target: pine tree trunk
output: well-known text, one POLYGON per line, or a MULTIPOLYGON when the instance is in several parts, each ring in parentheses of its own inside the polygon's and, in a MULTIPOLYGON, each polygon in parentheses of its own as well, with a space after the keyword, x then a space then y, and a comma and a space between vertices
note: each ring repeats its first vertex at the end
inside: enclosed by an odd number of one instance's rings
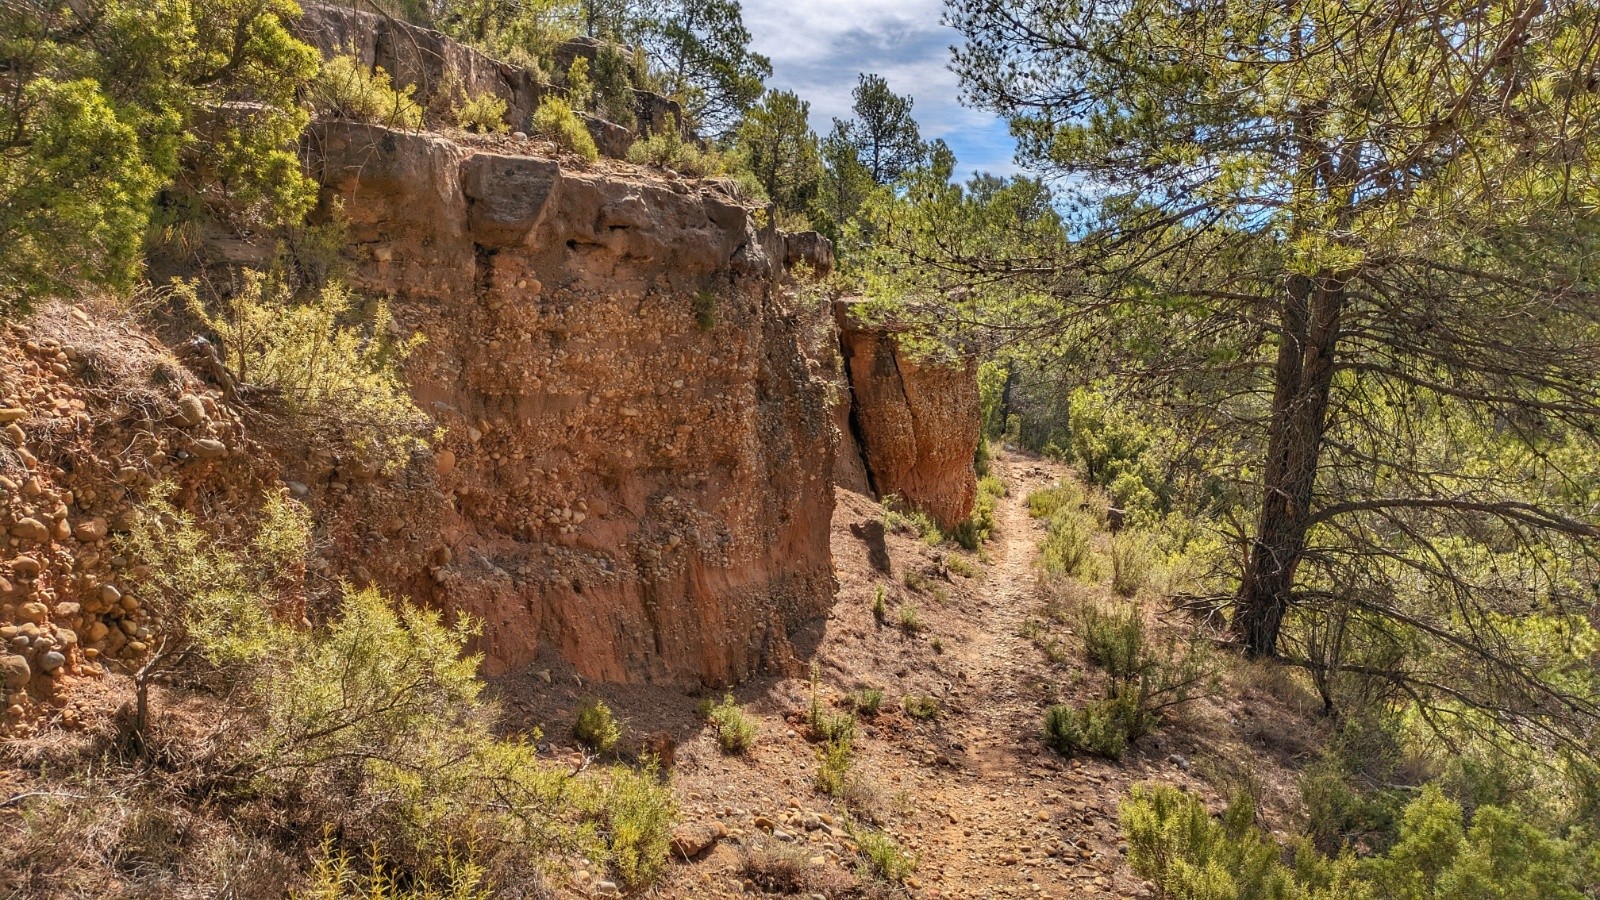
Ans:
POLYGON ((1296 570, 1304 554, 1312 497, 1326 422, 1344 295, 1344 279, 1334 276, 1310 277, 1296 274, 1288 279, 1281 319, 1282 326, 1258 525, 1248 558, 1231 629, 1251 657, 1275 656, 1282 619, 1291 604, 1296 570))

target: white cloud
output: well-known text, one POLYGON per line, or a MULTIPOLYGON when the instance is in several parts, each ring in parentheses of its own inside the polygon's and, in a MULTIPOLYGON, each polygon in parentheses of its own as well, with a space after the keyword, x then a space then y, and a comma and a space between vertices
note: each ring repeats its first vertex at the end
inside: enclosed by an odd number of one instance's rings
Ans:
POLYGON ((959 40, 959 33, 940 24, 943 5, 940 0, 743 0, 743 13, 755 50, 772 58, 774 69, 771 86, 794 91, 811 103, 813 127, 820 133, 828 131, 833 117, 848 117, 852 92, 860 72, 883 74, 893 91, 914 96, 914 113, 926 138, 943 138, 956 152, 962 173, 980 169, 1004 174, 1017 171, 1011 159, 1014 146, 1003 122, 986 112, 962 107, 957 100, 960 81, 949 69, 949 46, 959 40))

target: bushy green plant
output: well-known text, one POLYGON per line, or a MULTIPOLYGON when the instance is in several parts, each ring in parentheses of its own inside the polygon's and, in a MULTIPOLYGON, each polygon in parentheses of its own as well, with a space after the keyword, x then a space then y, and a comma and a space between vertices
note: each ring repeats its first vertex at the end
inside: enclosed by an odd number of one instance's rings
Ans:
MULTIPOLYGON (((1120 816, 1128 843, 1128 858, 1132 869, 1156 885, 1160 896, 1171 898, 1261 900, 1304 897, 1290 870, 1280 862, 1281 851, 1254 827, 1254 809, 1247 797, 1238 797, 1219 821, 1212 818, 1201 798, 1165 785, 1135 785, 1121 807, 1120 816)), ((1366 895, 1349 893, 1330 896, 1355 898, 1366 895)))
POLYGON ((892 882, 902 882, 915 871, 918 861, 916 855, 905 850, 890 835, 879 829, 858 825, 852 821, 847 823, 847 832, 855 843, 869 873, 874 876, 892 882))
POLYGON ((986 475, 978 481, 973 511, 968 519, 955 527, 951 533, 950 537, 967 550, 976 550, 980 544, 988 540, 994 526, 994 512, 999 499, 1006 495, 1007 489, 1003 481, 996 475, 986 475))
POLYGON ((900 605, 897 616, 898 622, 901 629, 909 634, 913 634, 921 630, 923 626, 915 603, 906 602, 900 605))
POLYGON ((1047 573, 1093 580, 1098 574, 1091 543, 1095 528, 1093 521, 1087 514, 1075 509, 1061 509, 1052 515, 1046 535, 1041 544, 1041 564, 1047 573))
POLYGON ((1082 605, 1077 617, 1085 655, 1089 662, 1104 669, 1113 680, 1130 680, 1139 677, 1150 662, 1145 639, 1145 628, 1142 615, 1138 607, 1131 604, 1106 605, 1091 601, 1082 605))
POLYGON ((883 585, 880 584, 875 587, 874 598, 872 606, 872 612, 875 620, 880 624, 887 622, 887 605, 886 601, 887 597, 886 591, 883 585))
POLYGON ((549 96, 542 100, 532 116, 531 131, 538 136, 554 142, 563 149, 589 161, 598 160, 599 153, 597 145, 584 122, 564 98, 549 96))
POLYGON ((486 92, 465 99, 453 112, 457 126, 465 130, 483 133, 502 133, 508 131, 509 127, 504 119, 508 106, 507 102, 494 94, 486 92))
POLYGON ((980 570, 968 558, 951 553, 945 560, 946 567, 952 572, 965 578, 972 578, 980 575, 980 570))
POLYGON ((717 319, 718 298, 714 290, 703 289, 695 293, 692 303, 692 310, 697 327, 703 331, 710 331, 715 327, 717 319))
POLYGON ((247 271, 241 288, 221 303, 222 309, 214 315, 190 283, 179 288, 190 307, 222 341, 223 359, 238 380, 275 391, 283 406, 330 442, 345 443, 381 471, 391 474, 408 462, 413 452, 426 448, 429 419, 415 403, 399 367, 423 341, 421 334, 400 340, 391 333, 394 323, 384 302, 363 303, 343 285, 333 284, 298 302, 280 277, 247 271))
POLYGON ((1126 597, 1133 597, 1148 581, 1153 563, 1149 541, 1144 535, 1131 531, 1122 531, 1112 537, 1110 544, 1110 554, 1112 570, 1112 587, 1115 592, 1126 597))
POLYGON ((822 743, 817 750, 818 765, 817 788, 823 793, 832 797, 842 797, 848 793, 851 787, 854 752, 853 744, 845 741, 837 741, 829 740, 822 743))
POLYGON ((854 693, 854 705, 859 714, 871 717, 878 715, 885 693, 879 688, 863 688, 854 693))
POLYGON ((677 808, 670 790, 662 784, 654 765, 650 764, 641 769, 618 766, 608 768, 601 778, 588 783, 594 796, 586 805, 594 808, 594 823, 605 845, 610 864, 624 885, 633 890, 653 882, 666 868, 673 825, 677 815, 677 808))
POLYGON ((347 848, 336 846, 332 838, 325 838, 310 875, 309 883, 302 889, 290 893, 291 900, 490 900, 496 895, 482 865, 469 853, 462 853, 451 847, 433 864, 434 872, 420 877, 411 873, 397 873, 388 864, 379 848, 374 848, 360 860, 354 860, 347 848))
POLYGON ((1128 603, 1108 607, 1091 602, 1082 607, 1078 618, 1086 659, 1104 669, 1109 679, 1106 698, 1080 708, 1053 706, 1046 715, 1046 740, 1061 753, 1089 752, 1113 758, 1119 758, 1125 746, 1155 729, 1164 710, 1182 705, 1215 682, 1217 661, 1197 635, 1154 643, 1147 637, 1140 609, 1128 603))
POLYGON ((598 697, 588 697, 581 702, 576 713, 572 734, 584 746, 597 753, 607 753, 614 749, 621 736, 621 729, 608 705, 598 697))
POLYGON ((1060 511, 1078 509, 1085 501, 1083 488, 1076 482, 1067 478, 1050 487, 1037 490, 1029 493, 1025 500, 1031 517, 1051 519, 1060 511))
POLYGON ((924 512, 911 507, 897 495, 890 495, 883 499, 884 512, 882 520, 886 530, 894 533, 911 534, 918 537, 929 546, 938 546, 944 542, 945 536, 931 516, 924 512))
POLYGON ((593 99, 589 107, 609 121, 632 130, 637 122, 634 103, 633 86, 630 79, 631 61, 616 47, 608 45, 599 49, 590 72, 592 83, 593 99))
POLYGON ((704 716, 715 731, 719 744, 726 753, 741 754, 749 750, 754 743, 758 731, 756 722, 743 711, 731 694, 726 694, 721 703, 706 705, 704 716))
POLYGON ((916 720, 924 721, 936 718, 941 713, 941 704, 937 698, 927 694, 910 694, 903 699, 902 705, 907 715, 916 720))
POLYGON ((1087 753, 1111 759, 1120 759, 1128 743, 1149 732, 1154 726, 1154 716, 1140 708, 1136 697, 1129 693, 1092 702, 1079 708, 1063 704, 1053 705, 1046 710, 1045 728, 1046 744, 1064 756, 1087 753))
POLYGON ((424 125, 423 109, 414 99, 412 86, 395 89, 389 74, 379 66, 370 71, 352 54, 340 54, 324 61, 308 92, 308 98, 312 106, 319 114, 383 125, 388 127, 421 130, 424 125))
POLYGON ((1514 811, 1494 806, 1481 807, 1468 826, 1461 807, 1430 785, 1405 808, 1398 841, 1387 853, 1360 861, 1348 853, 1329 859, 1304 842, 1296 845, 1293 868, 1282 863, 1282 850, 1255 827, 1253 807, 1246 795, 1237 796, 1219 821, 1211 817, 1199 797, 1162 785, 1135 785, 1120 811, 1133 870, 1156 884, 1162 896, 1177 898, 1304 898, 1310 900, 1454 900, 1458 898, 1496 898, 1580 900, 1585 896, 1583 850, 1534 826, 1514 811))
POLYGON ((713 149, 705 149, 686 139, 675 129, 670 128, 634 142, 628 152, 628 161, 637 165, 647 165, 670 170, 688 177, 699 178, 723 174, 728 171, 727 160, 713 149))

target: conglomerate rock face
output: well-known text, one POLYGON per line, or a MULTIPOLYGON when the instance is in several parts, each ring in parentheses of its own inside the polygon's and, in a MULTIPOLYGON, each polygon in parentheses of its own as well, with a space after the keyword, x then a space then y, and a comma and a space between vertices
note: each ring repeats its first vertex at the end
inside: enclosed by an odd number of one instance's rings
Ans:
POLYGON ((848 425, 859 444, 872 489, 881 497, 895 496, 930 515, 942 528, 950 528, 970 517, 976 492, 974 453, 980 435, 975 360, 919 358, 903 347, 891 325, 869 323, 854 311, 860 301, 845 299, 835 305, 842 354, 853 402, 848 425))
POLYGON ((791 241, 756 227, 748 210, 718 187, 660 177, 572 171, 553 160, 478 151, 436 137, 344 122, 316 126, 307 152, 328 206, 338 203, 360 252, 354 283, 367 293, 388 295, 399 325, 428 339, 407 364, 418 402, 447 429, 427 478, 400 505, 369 513, 399 527, 385 545, 341 548, 363 562, 374 581, 482 620, 489 672, 514 670, 551 647, 589 679, 724 683, 789 658, 788 634, 825 613, 834 592, 828 542, 835 436, 821 380, 811 375, 797 342, 805 323, 781 285, 791 241))

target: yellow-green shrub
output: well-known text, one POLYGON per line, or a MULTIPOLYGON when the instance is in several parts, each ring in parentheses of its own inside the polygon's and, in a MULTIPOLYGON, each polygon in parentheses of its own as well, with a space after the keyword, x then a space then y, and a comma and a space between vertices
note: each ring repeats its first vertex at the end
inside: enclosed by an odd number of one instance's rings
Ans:
POLYGON ((257 272, 247 272, 241 289, 222 302, 222 310, 215 315, 200 302, 192 284, 182 289, 193 310, 222 341, 224 361, 238 380, 275 391, 286 409, 335 442, 345 443, 381 470, 391 473, 405 464, 413 451, 425 448, 429 419, 413 401, 399 367, 424 339, 419 335, 401 341, 391 334, 393 322, 385 303, 363 303, 342 284, 330 284, 303 301, 297 301, 282 280, 257 272))
POLYGON ((628 161, 637 165, 649 165, 674 171, 689 177, 704 177, 721 174, 727 171, 727 161, 716 151, 702 148, 692 142, 686 140, 674 129, 669 129, 634 142, 628 152, 628 161))
POLYGON ((586 126, 566 100, 551 95, 541 101, 532 118, 531 128, 534 134, 554 142, 562 148, 590 161, 598 159, 599 153, 595 141, 586 126))
POLYGON ((740 754, 746 752, 754 743, 757 733, 757 726, 754 720, 745 714, 731 694, 727 694, 721 703, 705 703, 702 713, 714 730, 719 744, 726 753, 740 754))
POLYGON ((456 123, 461 129, 483 133, 504 133, 509 127, 503 120, 508 107, 507 102, 493 94, 485 92, 468 98, 453 110, 456 123))
POLYGON ((309 88, 308 97, 317 113, 392 127, 419 130, 423 128, 423 110, 413 97, 410 85, 400 89, 393 88, 389 74, 380 67, 369 72, 354 55, 342 54, 326 60, 309 88))
POLYGON ((572 734, 584 746, 597 753, 608 753, 615 747, 621 737, 621 730, 608 705, 600 698, 590 697, 582 701, 577 711, 572 734))

